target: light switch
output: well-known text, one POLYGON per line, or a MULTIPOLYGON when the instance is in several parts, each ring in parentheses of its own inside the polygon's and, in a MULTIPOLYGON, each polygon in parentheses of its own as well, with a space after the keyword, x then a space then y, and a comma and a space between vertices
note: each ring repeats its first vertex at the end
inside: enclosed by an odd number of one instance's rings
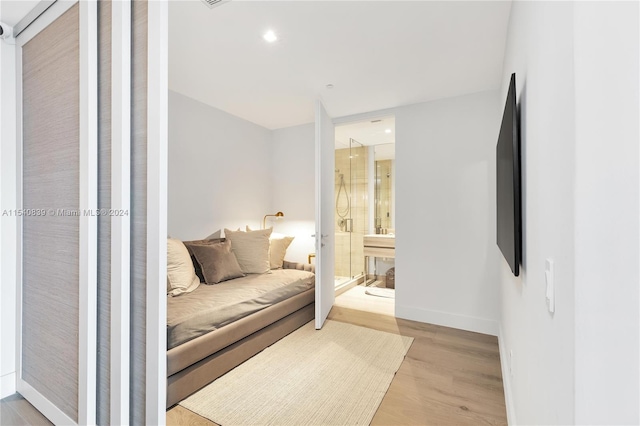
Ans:
POLYGON ((546 300, 549 312, 554 313, 555 311, 555 295, 554 264, 553 260, 548 258, 545 262, 545 270, 546 292, 546 300))

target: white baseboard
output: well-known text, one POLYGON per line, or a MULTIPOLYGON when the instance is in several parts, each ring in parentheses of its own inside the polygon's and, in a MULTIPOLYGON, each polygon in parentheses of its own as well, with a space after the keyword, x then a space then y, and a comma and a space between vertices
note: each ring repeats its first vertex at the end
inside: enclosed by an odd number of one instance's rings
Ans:
POLYGON ((502 375, 503 379, 503 387, 504 391, 508 426, 509 425, 514 426, 517 424, 512 391, 511 376, 509 369, 508 353, 504 339, 502 324, 500 322, 498 338, 502 375))
POLYGON ((23 380, 19 379, 17 382, 17 391, 41 413, 53 423, 57 425, 76 425, 77 421, 74 420, 67 415, 34 388, 23 380))
POLYGON ((396 305, 396 317, 416 321, 434 324, 458 329, 496 336, 498 335, 498 321, 467 316, 438 311, 430 310, 407 306, 396 305))
POLYGON ((0 400, 8 396, 12 395, 16 393, 16 376, 15 372, 11 372, 0 377, 0 400))

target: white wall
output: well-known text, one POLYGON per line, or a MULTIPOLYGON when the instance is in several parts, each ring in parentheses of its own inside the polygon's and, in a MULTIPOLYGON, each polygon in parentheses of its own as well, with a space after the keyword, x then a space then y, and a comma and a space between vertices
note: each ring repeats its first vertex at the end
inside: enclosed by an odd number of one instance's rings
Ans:
POLYGON ((640 254, 639 223, 640 115, 639 102, 640 54, 639 2, 577 2, 574 7, 576 124, 576 212, 575 257, 576 261, 575 310, 576 329, 575 334, 575 423, 580 424, 640 424, 640 368, 639 266, 640 254))
POLYGON ((224 227, 234 229, 248 225, 256 229, 261 227, 264 215, 282 211, 286 216, 282 219, 267 218, 267 226, 273 226, 274 232, 296 237, 287 251, 287 260, 307 263, 309 253, 315 252, 313 233, 315 228, 315 128, 313 123, 271 131, 170 90, 169 95, 169 198, 168 231, 170 236, 185 240, 203 238, 224 227))
POLYGON ((503 261, 501 270, 502 292, 500 347, 509 421, 513 424, 638 424, 638 262, 639 258, 638 219, 638 12, 636 3, 614 6, 605 2, 514 2, 511 13, 503 76, 502 100, 505 96, 509 77, 513 71, 517 73, 517 97, 520 104, 522 135, 524 256, 521 277, 515 278, 503 261), (548 257, 555 262, 556 310, 554 314, 548 312, 545 299, 544 265, 548 257))
POLYGON ((247 225, 259 229, 264 215, 272 212, 271 185, 272 131, 264 128, 177 93, 169 91, 169 129, 168 232, 170 236, 184 240, 204 238, 216 231, 225 228, 235 229, 247 225))
POLYGON ((270 221, 274 228, 274 232, 285 234, 296 237, 287 251, 286 260, 307 263, 309 253, 315 253, 315 239, 311 237, 315 230, 315 126, 313 122, 305 125, 273 130, 273 144, 271 152, 272 164, 271 189, 272 199, 271 204, 272 212, 281 211, 285 214, 284 219, 277 221, 270 221))
POLYGON ((505 58, 500 110, 504 108, 508 81, 512 72, 516 72, 517 94, 521 117, 523 228, 523 263, 520 277, 514 278, 507 264, 501 259, 502 294, 501 345, 505 390, 510 421, 525 424, 572 424, 574 384, 573 357, 574 310, 573 306, 574 284, 573 248, 574 228, 574 202, 573 195, 575 164, 574 100, 572 51, 573 47, 572 4, 565 2, 514 2, 511 13, 505 58), (556 311, 553 315, 548 312, 545 299, 545 282, 544 271, 546 258, 553 259, 555 268, 556 296, 556 311))
POLYGON ((0 177, 0 343, 0 399, 12 394, 16 391, 16 275, 16 253, 17 221, 15 216, 6 216, 2 214, 5 210, 15 210, 17 205, 16 196, 16 124, 15 51, 15 47, 0 40, 0 169, 2 173, 0 177))
POLYGON ((497 91, 475 94, 396 108, 396 202, 397 206, 396 237, 396 316, 404 318, 497 335, 499 307, 498 250, 495 244, 495 150, 500 120, 497 91))

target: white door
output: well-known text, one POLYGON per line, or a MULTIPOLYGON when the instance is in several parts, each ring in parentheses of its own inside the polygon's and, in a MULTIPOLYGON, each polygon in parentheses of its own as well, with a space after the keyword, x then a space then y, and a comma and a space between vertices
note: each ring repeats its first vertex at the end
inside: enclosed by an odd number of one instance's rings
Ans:
POLYGON ((316 155, 316 225, 315 229, 316 253, 315 319, 315 328, 320 330, 334 303, 335 295, 334 272, 335 267, 334 242, 334 177, 335 155, 335 143, 334 126, 321 101, 317 100, 315 108, 315 123, 316 135, 315 139, 316 155))

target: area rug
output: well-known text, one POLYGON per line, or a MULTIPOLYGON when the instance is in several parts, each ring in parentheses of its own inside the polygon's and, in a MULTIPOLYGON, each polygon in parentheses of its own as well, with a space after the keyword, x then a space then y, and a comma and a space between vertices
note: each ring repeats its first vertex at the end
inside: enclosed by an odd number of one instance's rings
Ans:
POLYGON ((315 330, 312 322, 305 325, 226 374, 180 403, 184 407, 222 426, 237 425, 364 425, 370 423, 390 384, 412 343, 412 338, 328 320, 321 330, 315 330))

